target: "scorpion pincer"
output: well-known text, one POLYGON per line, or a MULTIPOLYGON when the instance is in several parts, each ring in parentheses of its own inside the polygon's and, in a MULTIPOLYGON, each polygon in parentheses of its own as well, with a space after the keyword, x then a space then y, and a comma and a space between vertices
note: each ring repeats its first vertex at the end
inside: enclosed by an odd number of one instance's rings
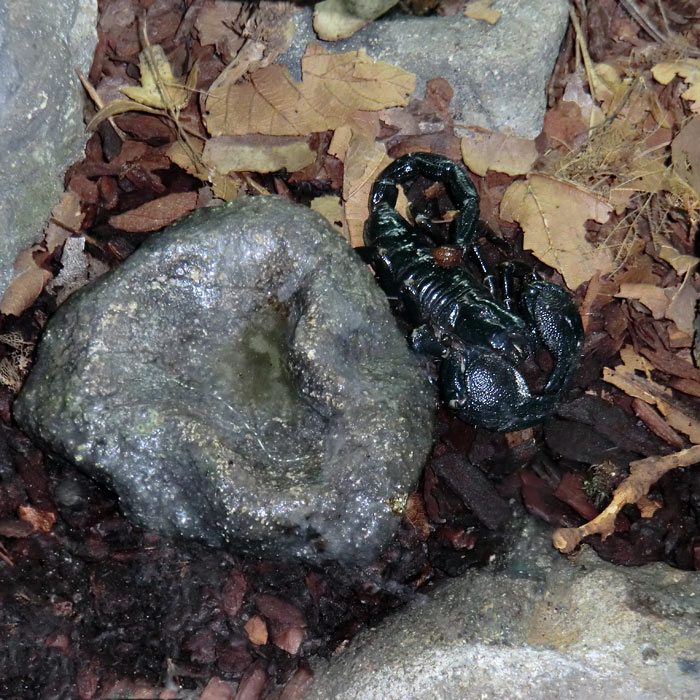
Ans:
POLYGON ((448 158, 428 153, 413 153, 400 157, 381 172, 371 189, 369 217, 364 228, 365 257, 372 266, 380 284, 388 296, 397 297, 409 322, 415 327, 411 340, 415 350, 442 358, 439 380, 440 396, 465 422, 497 431, 515 431, 544 421, 567 392, 578 365, 583 339, 581 318, 569 292, 544 280, 524 263, 511 261, 502 264, 503 293, 499 302, 494 276, 488 273, 478 248, 479 197, 464 168, 448 158), (454 219, 454 244, 463 256, 469 251, 481 265, 484 279, 480 281, 462 264, 452 267, 439 266, 434 255, 435 245, 422 230, 408 223, 395 209, 399 185, 414 180, 419 175, 443 183, 459 212, 454 219), (533 354, 543 345, 552 357, 553 367, 542 391, 533 394, 517 365, 533 354))

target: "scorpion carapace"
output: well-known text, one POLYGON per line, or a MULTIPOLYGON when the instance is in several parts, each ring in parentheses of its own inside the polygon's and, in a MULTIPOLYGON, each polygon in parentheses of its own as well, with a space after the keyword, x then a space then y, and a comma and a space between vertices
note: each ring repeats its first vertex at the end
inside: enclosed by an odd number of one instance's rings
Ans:
POLYGON ((545 420, 568 389, 578 364, 583 338, 582 320, 568 291, 544 280, 524 263, 511 261, 502 265, 503 290, 502 301, 497 298, 495 278, 487 272, 478 248, 479 197, 463 166, 445 157, 427 153, 411 153, 397 159, 380 173, 371 191, 369 217, 365 226, 366 257, 386 293, 399 299, 409 322, 413 324, 412 344, 415 349, 442 358, 439 382, 441 397, 466 422, 493 430, 506 431, 522 429, 545 420), (454 244, 462 254, 472 253, 481 266, 484 280, 478 280, 464 265, 445 267, 437 263, 433 245, 423 231, 408 223, 395 209, 399 185, 421 176, 443 183, 458 210, 454 223, 454 244), (544 345, 555 364, 541 392, 533 394, 517 365, 533 354, 544 345))

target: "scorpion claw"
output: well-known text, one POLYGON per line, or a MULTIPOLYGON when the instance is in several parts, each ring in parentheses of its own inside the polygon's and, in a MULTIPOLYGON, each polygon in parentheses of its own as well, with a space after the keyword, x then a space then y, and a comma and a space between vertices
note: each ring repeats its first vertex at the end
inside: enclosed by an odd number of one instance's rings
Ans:
POLYGON ((501 355, 478 348, 468 348, 460 353, 451 353, 443 362, 440 375, 441 394, 448 405, 457 411, 460 418, 466 422, 493 430, 505 432, 524 429, 545 420, 555 407, 558 396, 550 394, 532 395, 522 375, 501 355))

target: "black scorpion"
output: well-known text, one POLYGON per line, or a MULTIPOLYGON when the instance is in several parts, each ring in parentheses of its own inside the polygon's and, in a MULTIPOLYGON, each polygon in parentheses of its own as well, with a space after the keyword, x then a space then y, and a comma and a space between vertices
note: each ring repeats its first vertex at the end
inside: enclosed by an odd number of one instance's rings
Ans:
POLYGON ((479 196, 464 168, 448 158, 428 153, 411 153, 399 158, 381 172, 371 191, 369 217, 364 228, 365 257, 372 266, 380 284, 388 295, 398 298, 409 322, 413 324, 412 345, 418 351, 442 358, 439 381, 441 397, 467 423, 498 431, 518 430, 544 421, 567 392, 577 367, 583 340, 582 320, 568 291, 544 280, 524 263, 510 261, 502 265, 503 301, 497 299, 495 278, 487 272, 477 244, 479 235, 479 196), (420 175, 444 184, 458 211, 454 223, 454 244, 462 256, 469 251, 480 263, 484 276, 481 282, 462 264, 447 268, 436 262, 435 246, 418 227, 410 225, 395 209, 399 185, 413 180, 420 175), (555 364, 541 392, 533 394, 517 366, 543 344, 555 364))

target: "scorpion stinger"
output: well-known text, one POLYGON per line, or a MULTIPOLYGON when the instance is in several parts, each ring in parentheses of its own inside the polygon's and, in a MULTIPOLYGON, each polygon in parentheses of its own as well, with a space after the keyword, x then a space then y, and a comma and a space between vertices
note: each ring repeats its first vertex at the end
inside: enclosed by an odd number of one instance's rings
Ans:
POLYGON ((443 359, 440 375, 441 396, 463 420, 490 429, 503 431, 520 429, 545 420, 568 389, 578 364, 583 337, 581 320, 570 294, 561 287, 545 281, 523 263, 511 262, 504 265, 504 302, 499 302, 494 296, 495 285, 477 249, 479 207, 478 195, 464 168, 448 158, 428 153, 413 153, 400 157, 380 173, 371 191, 369 216, 364 235, 368 259, 386 293, 399 297, 409 320, 416 327, 412 337, 414 347, 443 359), (462 252, 473 250, 482 270, 484 280, 479 281, 463 266, 443 267, 438 264, 424 233, 408 223, 395 209, 399 185, 420 175, 444 183, 459 210, 455 223, 455 242, 462 252), (538 345, 544 346, 552 356, 554 367, 541 393, 533 394, 517 366, 525 357, 534 353, 538 345), (520 281, 517 294, 515 279, 520 281))

